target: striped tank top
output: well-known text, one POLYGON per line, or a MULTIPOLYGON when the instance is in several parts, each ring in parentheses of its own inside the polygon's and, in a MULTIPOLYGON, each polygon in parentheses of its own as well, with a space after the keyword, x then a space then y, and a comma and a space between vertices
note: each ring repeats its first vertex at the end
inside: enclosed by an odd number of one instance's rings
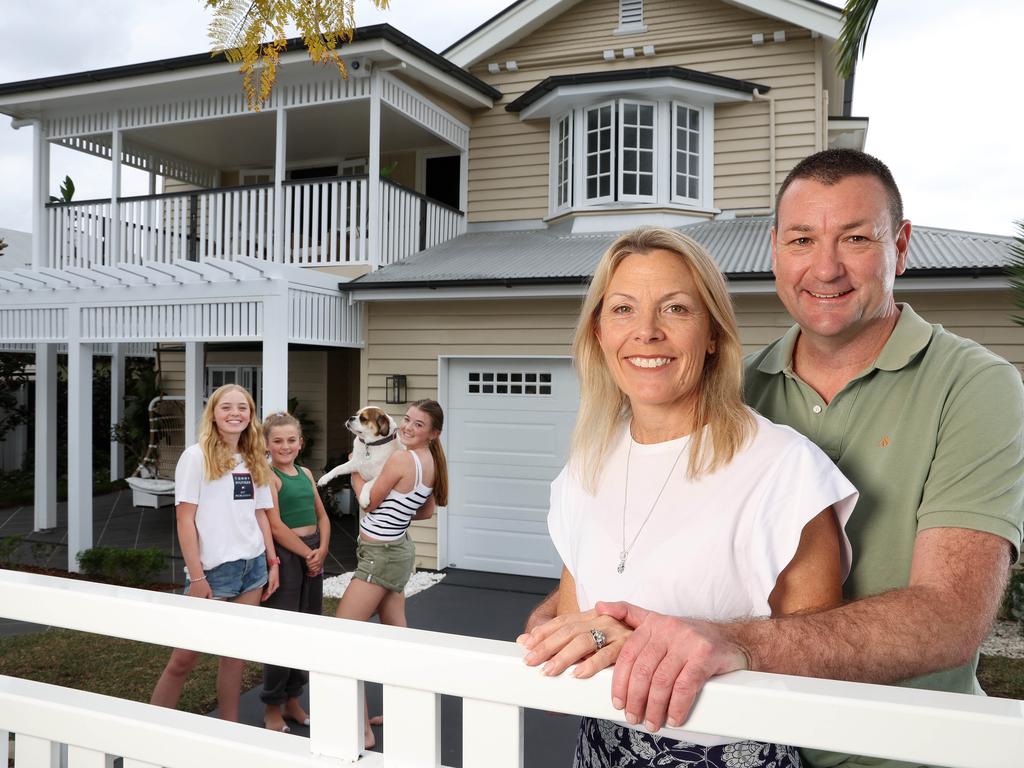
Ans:
POLYGON ((415 484, 411 491, 404 493, 392 489, 378 507, 364 516, 360 524, 361 531, 374 539, 384 541, 396 541, 403 538, 411 522, 413 515, 426 503, 432 492, 432 488, 424 486, 422 482, 422 466, 420 458, 415 451, 410 451, 415 465, 415 484))

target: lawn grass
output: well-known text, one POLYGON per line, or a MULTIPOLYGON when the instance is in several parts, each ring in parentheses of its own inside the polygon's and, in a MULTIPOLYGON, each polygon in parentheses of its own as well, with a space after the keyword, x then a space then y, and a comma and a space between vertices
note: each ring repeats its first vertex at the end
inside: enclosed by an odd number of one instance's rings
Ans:
MULTIPOLYGON (((170 655, 170 648, 111 637, 63 629, 49 629, 43 632, 0 638, 0 674, 143 702, 148 702, 154 686, 170 655)), ((199 714, 207 714, 217 707, 215 684, 218 661, 216 656, 203 656, 185 686, 178 709, 199 714)), ((247 690, 262 682, 262 664, 247 662, 243 678, 243 690, 247 690)))
POLYGON ((1024 659, 1017 659, 994 656, 981 655, 978 671, 978 677, 982 687, 989 696, 1024 700, 1024 659))

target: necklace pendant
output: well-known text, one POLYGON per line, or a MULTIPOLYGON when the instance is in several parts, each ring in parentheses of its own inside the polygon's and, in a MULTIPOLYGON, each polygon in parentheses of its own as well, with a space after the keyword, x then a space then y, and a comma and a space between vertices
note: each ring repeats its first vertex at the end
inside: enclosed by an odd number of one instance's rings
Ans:
POLYGON ((617 568, 617 573, 622 574, 624 571, 625 566, 626 552, 621 552, 619 562, 617 568))

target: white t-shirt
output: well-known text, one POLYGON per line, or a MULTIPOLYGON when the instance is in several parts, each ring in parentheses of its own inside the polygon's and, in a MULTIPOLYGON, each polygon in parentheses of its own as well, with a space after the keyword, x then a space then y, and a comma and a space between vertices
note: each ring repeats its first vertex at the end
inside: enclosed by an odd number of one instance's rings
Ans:
POLYGON ((236 454, 237 466, 212 482, 204 479, 204 460, 199 444, 193 444, 185 450, 178 461, 175 472, 175 504, 184 502, 198 505, 195 521, 198 532, 200 560, 205 571, 224 563, 241 559, 251 559, 265 552, 265 543, 255 515, 257 509, 268 509, 274 507, 269 485, 256 486, 250 473, 240 455, 236 454))
MULTIPOLYGON (((658 444, 632 444, 629 472, 629 498, 625 500, 625 543, 627 548, 648 514, 677 456, 683 452, 654 510, 628 554, 623 573, 616 572, 623 545, 623 510, 627 448, 631 439, 626 427, 605 461, 595 496, 588 494, 568 467, 552 482, 549 530, 556 548, 575 582, 580 611, 591 609, 597 601, 626 601, 668 615, 724 620, 771 615, 768 599, 780 573, 794 557, 804 525, 828 506, 833 506, 841 527, 846 525, 859 493, 818 447, 789 427, 777 425, 756 414, 757 434, 726 466, 693 482, 686 477, 690 436, 658 444)), ((842 539, 843 579, 849 573, 852 551, 844 532, 842 539)))

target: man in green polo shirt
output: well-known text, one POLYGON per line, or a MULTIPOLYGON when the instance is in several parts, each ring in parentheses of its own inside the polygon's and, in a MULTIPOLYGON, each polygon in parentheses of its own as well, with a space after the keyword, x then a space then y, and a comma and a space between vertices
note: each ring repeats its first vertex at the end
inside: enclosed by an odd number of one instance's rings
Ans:
MULTIPOLYGON (((747 362, 747 402, 771 420, 790 425, 817 443, 857 487, 861 497, 846 529, 855 552, 844 605, 812 615, 720 625, 661 616, 627 604, 599 604, 598 608, 636 628, 617 660, 611 696, 640 721, 677 724, 683 720, 708 677, 748 666, 754 670, 981 694, 975 675, 979 646, 991 624, 1006 583, 1008 566, 1018 558, 1024 518, 1024 390, 1018 370, 982 347, 926 322, 908 305, 894 303, 894 279, 904 271, 912 224, 903 218, 902 201, 888 168, 874 157, 850 150, 827 150, 803 160, 788 176, 778 194, 772 247, 777 293, 798 325, 747 362)), ((815 752, 804 757, 813 766, 897 766, 895 762, 815 752)))

